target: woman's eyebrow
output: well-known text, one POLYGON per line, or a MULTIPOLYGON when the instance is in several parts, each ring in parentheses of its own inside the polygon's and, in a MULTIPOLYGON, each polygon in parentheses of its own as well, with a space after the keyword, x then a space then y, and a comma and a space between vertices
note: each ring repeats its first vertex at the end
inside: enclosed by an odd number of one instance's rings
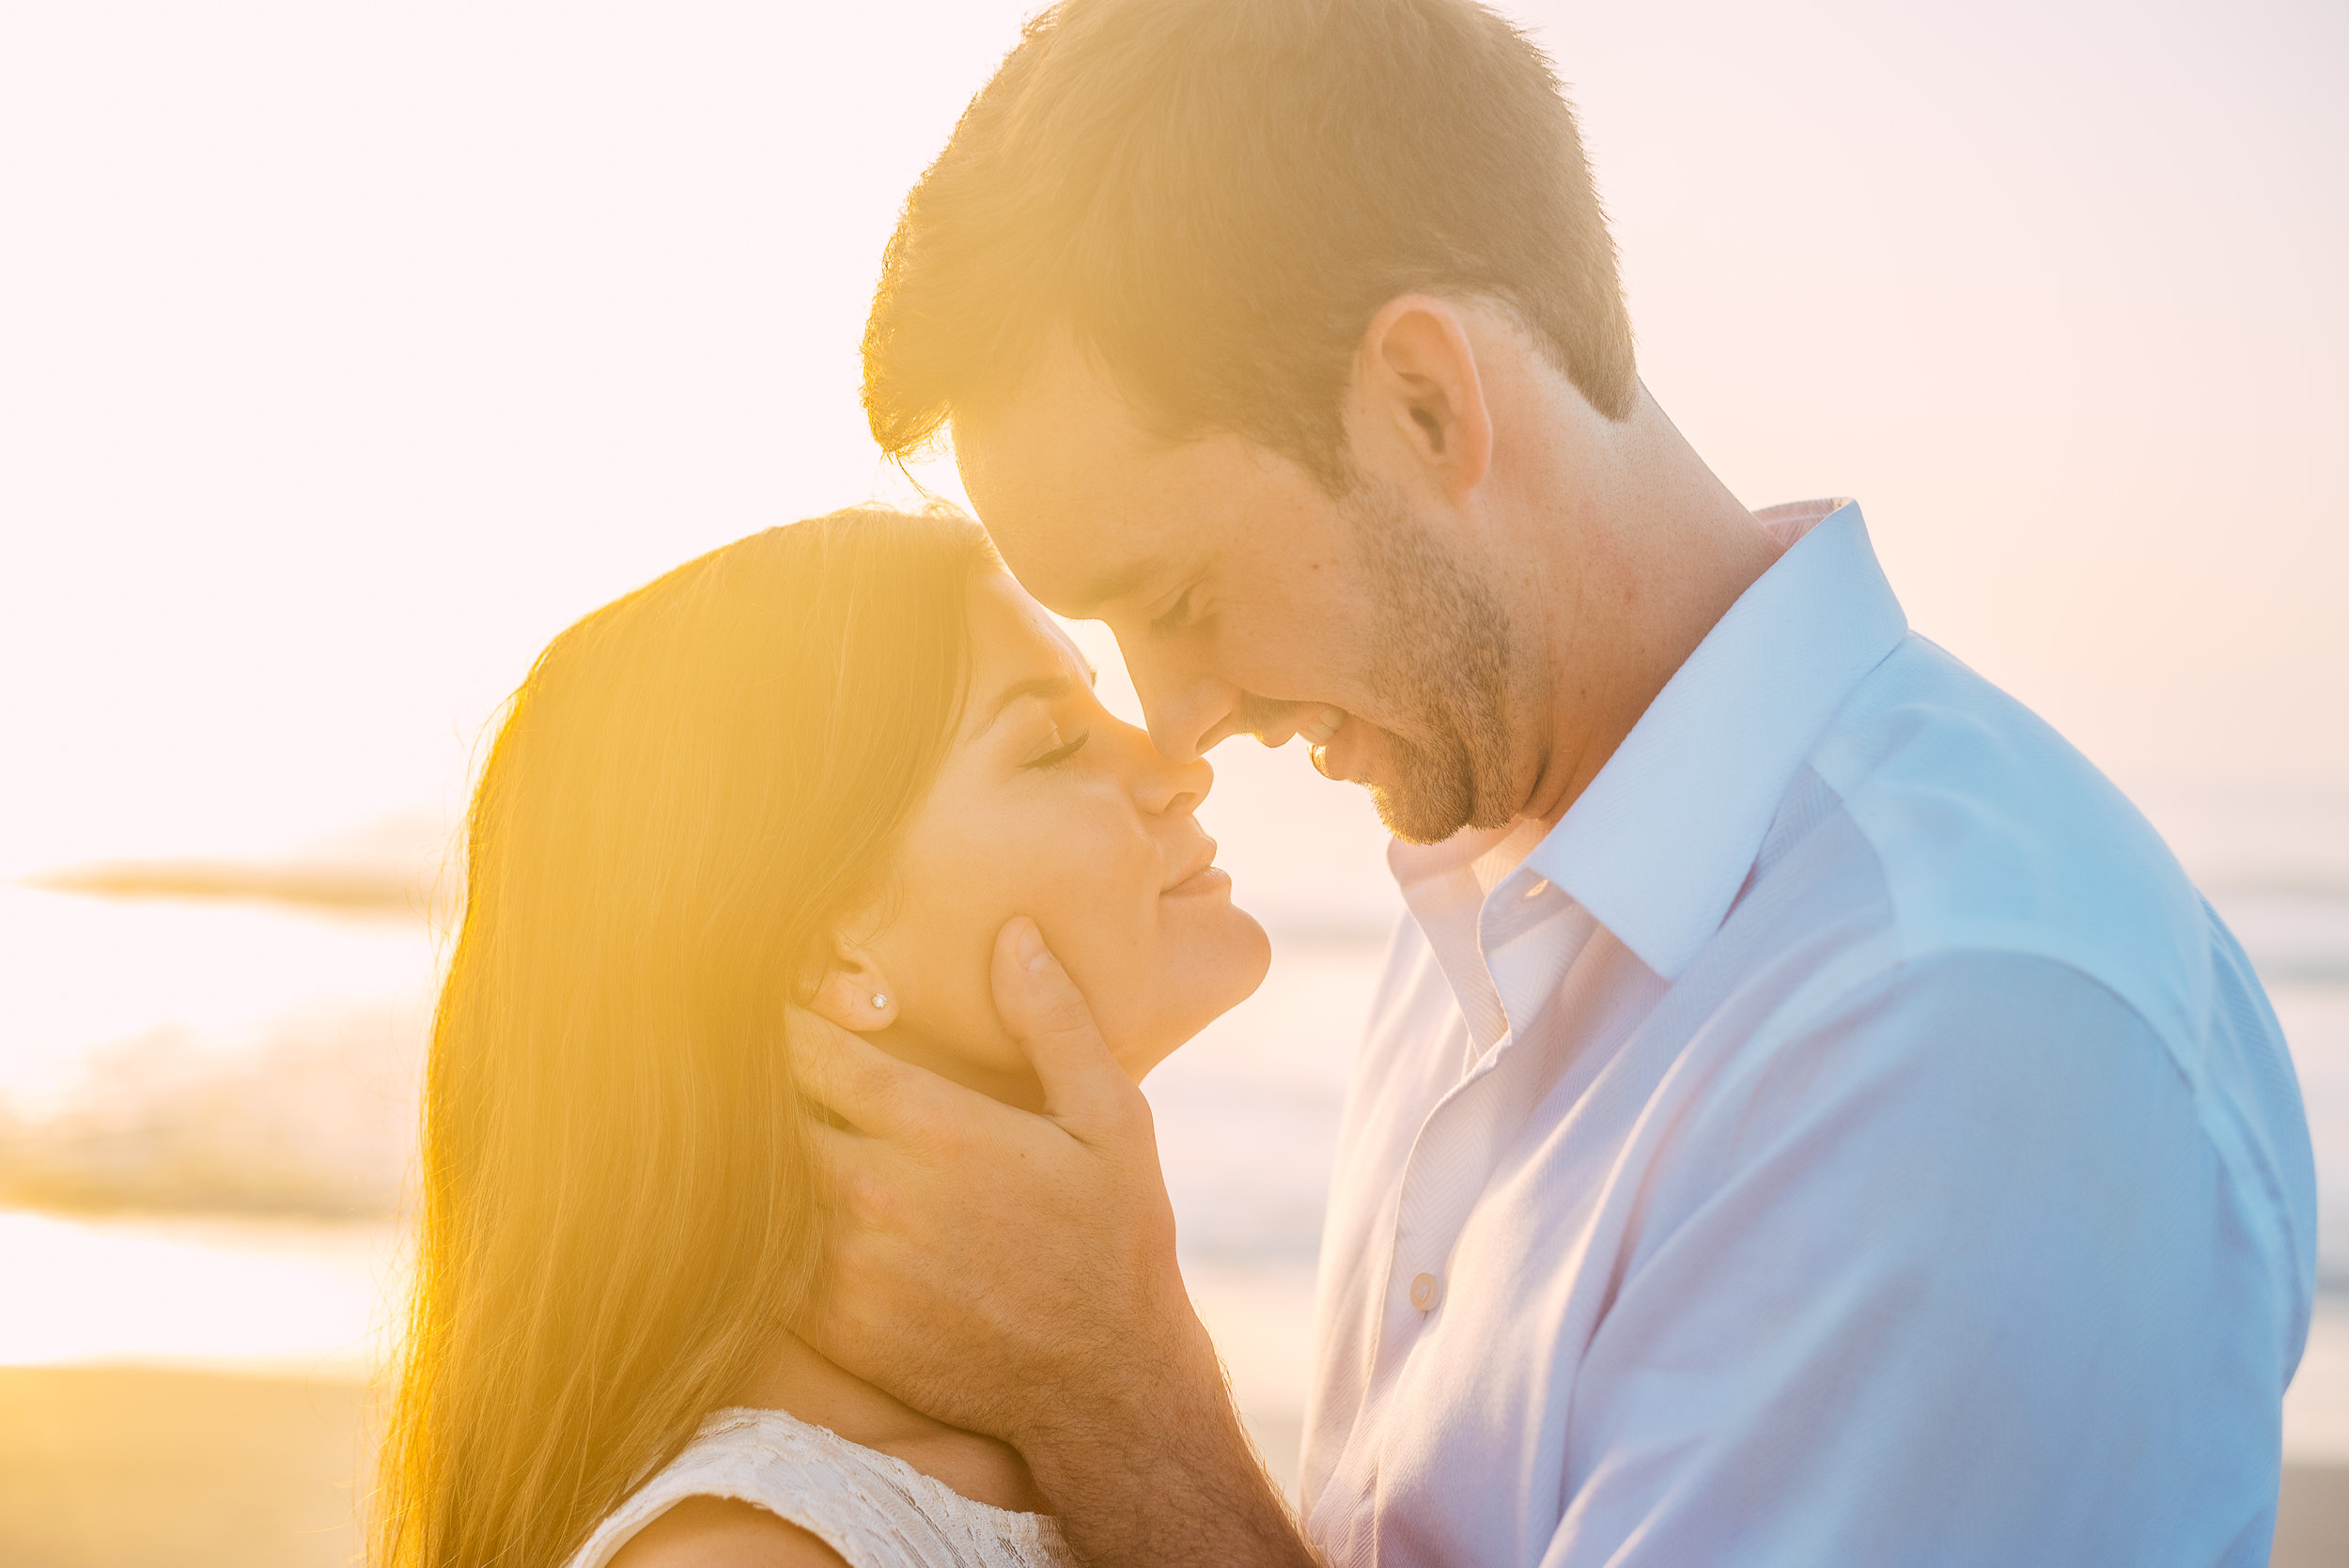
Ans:
POLYGON ((984 718, 973 732, 973 737, 986 733, 1012 705, 1023 699, 1033 697, 1053 702, 1065 699, 1072 690, 1072 683, 1066 674, 1039 676, 1014 683, 999 692, 986 709, 984 718))

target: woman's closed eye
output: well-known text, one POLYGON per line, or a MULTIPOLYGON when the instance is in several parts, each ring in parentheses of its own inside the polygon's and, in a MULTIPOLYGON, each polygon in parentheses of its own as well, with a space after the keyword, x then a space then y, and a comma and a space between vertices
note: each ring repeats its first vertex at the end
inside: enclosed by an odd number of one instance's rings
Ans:
POLYGON ((1070 762, 1090 739, 1090 730, 1077 735, 1074 739, 1056 746, 1027 763, 1025 767, 1034 769, 1048 769, 1061 767, 1070 762))

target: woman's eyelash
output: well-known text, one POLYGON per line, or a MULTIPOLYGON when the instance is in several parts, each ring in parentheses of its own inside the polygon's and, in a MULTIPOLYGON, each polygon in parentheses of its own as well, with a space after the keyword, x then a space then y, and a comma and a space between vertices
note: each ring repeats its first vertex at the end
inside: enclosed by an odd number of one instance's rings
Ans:
POLYGON ((1077 737, 1074 740, 1056 748, 1026 765, 1031 768, 1047 769, 1059 767, 1070 761, 1085 745, 1091 737, 1089 731, 1077 737))

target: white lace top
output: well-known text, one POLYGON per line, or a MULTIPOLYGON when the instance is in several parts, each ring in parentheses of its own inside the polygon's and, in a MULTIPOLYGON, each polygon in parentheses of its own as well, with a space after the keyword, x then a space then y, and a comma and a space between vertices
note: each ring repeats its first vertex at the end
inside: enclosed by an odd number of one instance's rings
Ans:
POLYGON ((568 1568, 602 1568, 624 1545, 671 1507, 691 1497, 722 1497, 751 1503, 817 1536, 853 1568, 1077 1568, 1054 1521, 1047 1515, 1010 1512, 971 1500, 897 1458, 863 1447, 777 1409, 729 1408, 705 1421, 693 1441, 604 1520, 570 1561, 568 1568))

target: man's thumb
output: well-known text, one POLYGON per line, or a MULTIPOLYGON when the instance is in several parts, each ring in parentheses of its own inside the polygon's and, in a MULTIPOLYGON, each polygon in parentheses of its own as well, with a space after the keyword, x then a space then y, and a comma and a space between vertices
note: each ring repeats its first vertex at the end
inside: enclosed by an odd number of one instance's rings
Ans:
POLYGON ((997 1010, 1007 1032, 1021 1048, 1041 1081, 1050 1111, 1064 1118, 1095 1108, 1106 1109, 1132 1086, 1107 1048, 1085 999, 1050 951, 1034 920, 1017 915, 1000 931, 992 964, 992 982, 997 1010))

